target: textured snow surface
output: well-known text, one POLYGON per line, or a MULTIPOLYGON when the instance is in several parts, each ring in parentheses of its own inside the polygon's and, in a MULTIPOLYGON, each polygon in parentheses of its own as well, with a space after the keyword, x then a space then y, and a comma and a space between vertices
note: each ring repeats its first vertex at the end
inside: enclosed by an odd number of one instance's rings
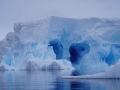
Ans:
MULTIPOLYGON (((29 64, 34 66, 36 64, 38 68, 44 66, 44 69, 49 68, 47 67, 52 64, 51 60, 56 60, 54 65, 58 65, 58 67, 56 68, 63 69, 67 67, 68 66, 69 67, 66 63, 66 67, 62 68, 65 65, 61 64, 65 58, 65 60, 73 65, 70 65, 71 69, 73 67, 83 75, 101 73, 106 71, 106 69, 110 70, 109 69, 112 65, 117 68, 117 66, 114 66, 118 61, 120 57, 120 19, 105 19, 93 18, 77 19, 58 17, 53 16, 48 18, 36 21, 20 22, 14 24, 14 32, 11 32, 7 34, 5 39, 1 41, 0 42, 0 53, 1 69, 0 70, 3 70, 7 68, 7 66, 15 68, 23 69, 23 62, 25 66, 26 64, 26 68, 29 69, 29 64), (50 65, 45 64, 48 62, 49 64, 50 65), (45 63, 44 65, 39 63, 45 63), (38 58, 37 60, 36 62, 36 58, 38 58)), ((35 67, 31 69, 35 69, 37 67, 35 67)))

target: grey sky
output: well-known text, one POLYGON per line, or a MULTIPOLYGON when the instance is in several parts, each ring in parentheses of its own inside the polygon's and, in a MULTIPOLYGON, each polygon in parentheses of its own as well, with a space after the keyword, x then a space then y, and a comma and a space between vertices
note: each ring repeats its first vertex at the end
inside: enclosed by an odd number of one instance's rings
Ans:
POLYGON ((0 39, 1 41, 5 37, 7 33, 13 31, 13 26, 15 22, 19 22, 35 20, 40 20, 40 19, 52 16, 66 17, 75 18, 86 18, 90 17, 107 18, 120 18, 120 0, 0 0, 0 39))

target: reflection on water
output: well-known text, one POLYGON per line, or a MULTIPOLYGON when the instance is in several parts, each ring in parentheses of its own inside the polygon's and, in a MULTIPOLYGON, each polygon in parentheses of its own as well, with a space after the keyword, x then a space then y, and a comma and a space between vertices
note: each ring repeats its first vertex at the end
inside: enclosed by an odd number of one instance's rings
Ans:
POLYGON ((74 79, 65 79, 64 82, 68 81, 69 82, 72 84, 72 83, 76 85, 73 85, 71 89, 72 90, 120 90, 120 80, 116 80, 108 79, 110 80, 104 79, 106 80, 102 79, 101 80, 99 79, 88 79, 90 80, 82 79, 76 79, 78 80, 74 79))
POLYGON ((31 72, 23 71, 6 71, 4 72, 0 72, 0 90, 120 90, 120 80, 116 80, 110 79, 112 80, 108 79, 110 80, 104 79, 92 79, 94 80, 90 79, 86 80, 87 79, 66 79, 62 80, 61 76, 65 74, 59 71, 50 72, 46 71, 31 72))

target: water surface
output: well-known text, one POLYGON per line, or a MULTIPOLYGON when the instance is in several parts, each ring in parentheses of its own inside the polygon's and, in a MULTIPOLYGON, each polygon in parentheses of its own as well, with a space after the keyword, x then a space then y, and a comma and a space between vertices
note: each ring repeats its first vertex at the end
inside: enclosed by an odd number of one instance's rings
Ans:
POLYGON ((120 90, 120 80, 116 80, 110 79, 109 80, 105 79, 88 79, 90 80, 84 79, 64 79, 60 78, 64 75, 67 75, 63 72, 59 71, 37 71, 33 72, 27 71, 6 71, 2 72, 1 70, 0 75, 0 90, 120 90))

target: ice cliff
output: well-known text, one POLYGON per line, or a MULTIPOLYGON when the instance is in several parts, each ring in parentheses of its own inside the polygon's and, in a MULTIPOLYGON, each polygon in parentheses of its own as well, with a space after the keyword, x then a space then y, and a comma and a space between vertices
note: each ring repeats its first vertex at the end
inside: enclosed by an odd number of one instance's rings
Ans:
POLYGON ((80 74, 91 74, 103 72, 107 69, 112 65, 116 64, 120 57, 120 19, 107 19, 93 18, 77 19, 58 17, 53 16, 48 18, 36 21, 20 22, 14 24, 14 32, 11 32, 7 34, 5 39, 1 41, 0 42, 0 56, 1 66, 8 67, 6 66, 11 66, 15 68, 23 68, 24 65, 25 68, 30 68, 25 66, 27 66, 35 60, 38 60, 37 66, 40 66, 42 61, 45 60, 50 60, 54 61, 50 63, 50 65, 55 61, 57 65, 59 64, 61 68, 67 65, 68 65, 75 68, 76 71, 79 71, 80 74), (64 58, 65 62, 61 63, 59 62, 63 60, 64 58))

